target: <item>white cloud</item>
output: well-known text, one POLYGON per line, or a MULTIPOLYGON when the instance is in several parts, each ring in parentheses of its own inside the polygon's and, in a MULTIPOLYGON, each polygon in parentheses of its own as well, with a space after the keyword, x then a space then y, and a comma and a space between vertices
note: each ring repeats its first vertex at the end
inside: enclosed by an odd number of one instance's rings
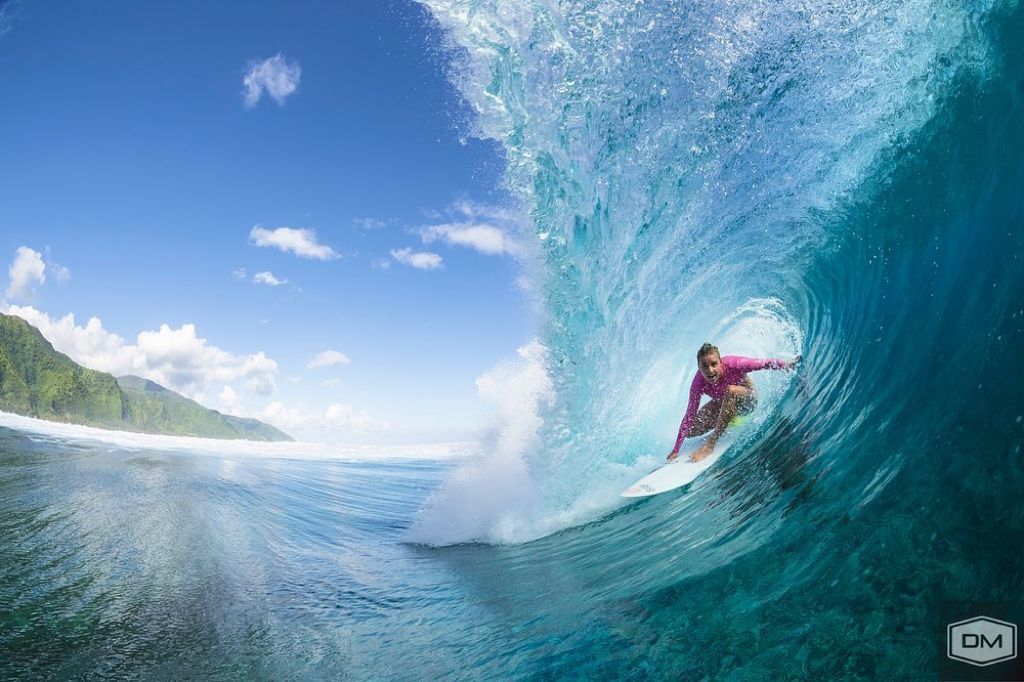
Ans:
POLYGON ((247 272, 246 268, 239 268, 232 271, 232 275, 235 279, 244 280, 247 276, 247 272))
POLYGON ((276 101, 279 105, 283 105, 285 99, 297 90, 301 76, 301 69, 297 62, 288 62, 280 53, 272 57, 259 62, 254 62, 243 78, 245 103, 248 108, 254 107, 259 101, 265 92, 276 101))
POLYGON ((174 330, 164 323, 158 331, 145 331, 138 334, 135 346, 142 354, 149 373, 161 377, 157 382, 174 389, 197 391, 204 389, 209 383, 245 380, 251 389, 263 393, 270 393, 274 388, 277 363, 261 352, 243 356, 237 356, 209 344, 206 339, 197 337, 195 325, 185 324, 174 330))
POLYGON ((232 414, 239 409, 239 402, 238 395, 231 386, 225 385, 222 390, 219 396, 219 410, 223 413, 232 414))
POLYGON ((442 268, 442 259, 440 255, 430 252, 415 252, 409 247, 401 249, 395 249, 390 251, 391 256, 397 261, 415 268, 428 270, 442 268))
MULTIPOLYGON (((245 387, 252 392, 264 395, 270 395, 276 388, 276 381, 273 374, 265 372, 252 372, 245 382, 245 387)), ((276 362, 274 364, 276 369, 276 362)))
POLYGON ((432 226, 425 229, 420 233, 425 244, 440 240, 453 245, 470 247, 485 255, 518 255, 522 253, 522 246, 515 241, 502 229, 486 223, 481 223, 461 222, 463 223, 446 223, 432 226))
POLYGON ((271 424, 285 431, 297 429, 321 429, 337 432, 362 433, 368 431, 386 430, 391 426, 386 422, 375 422, 365 411, 357 410, 349 404, 332 404, 323 411, 308 411, 300 407, 289 407, 278 400, 270 403, 255 415, 256 418, 271 424))
POLYGON ((33 249, 26 246, 20 246, 16 251, 15 257, 9 268, 9 284, 2 299, 9 301, 18 300, 34 300, 37 295, 36 285, 42 285, 46 282, 48 274, 52 275, 60 285, 66 282, 71 278, 70 269, 49 259, 49 247, 46 248, 47 256, 46 261, 41 254, 33 249))
POLYGON ((0 38, 11 31, 21 4, 20 0, 13 0, 5 3, 0 2, 0 38))
POLYGON ((472 221, 484 220, 492 222, 496 222, 507 225, 520 224, 523 219, 523 214, 519 211, 495 205, 479 203, 463 199, 454 203, 449 212, 461 215, 472 221))
POLYGON ((338 258, 339 254, 329 247, 318 242, 316 234, 314 230, 283 227, 270 230, 257 225, 253 227, 250 233, 250 239, 256 246, 276 248, 284 252, 291 252, 300 257, 322 260, 338 258))
POLYGON ((25 246, 20 246, 16 252, 16 256, 9 269, 10 283, 5 293, 5 297, 10 300, 16 299, 29 300, 34 299, 36 295, 35 284, 42 284, 46 282, 45 270, 46 266, 40 253, 25 246))
POLYGON ((122 337, 104 329, 100 319, 92 316, 84 326, 76 325, 73 313, 56 319, 30 306, 2 305, 4 312, 21 317, 38 328, 45 338, 58 350, 84 366, 119 376, 127 374, 139 375, 194 399, 212 385, 243 381, 249 389, 264 394, 272 392, 276 386, 277 363, 262 352, 245 355, 236 355, 212 345, 205 339, 197 336, 194 324, 184 324, 176 330, 165 324, 157 330, 139 332, 134 344, 126 343, 122 337))
POLYGON ((323 386, 328 387, 333 387, 342 384, 343 380, 340 378, 331 378, 333 379, 324 380, 322 383, 323 386))
POLYGON ((376 269, 382 269, 386 270, 391 268, 391 261, 386 259, 377 259, 372 262, 372 267, 376 269))
POLYGON ((374 230, 383 228, 389 225, 393 221, 373 218, 355 218, 352 223, 365 230, 374 230))
POLYGON ((58 284, 63 284, 70 280, 71 276, 70 271, 67 267, 56 263, 50 260, 47 265, 53 272, 57 280, 58 284))
POLYGON ((471 248, 484 255, 507 255, 517 258, 525 257, 529 224, 522 211, 463 200, 453 204, 442 213, 427 214, 436 222, 418 231, 424 243, 442 242, 451 245, 471 248))
POLYGON ((256 283, 276 287, 287 283, 288 279, 278 279, 272 272, 266 271, 256 273, 253 277, 253 282, 256 283))
POLYGON ((368 415, 362 411, 357 412, 351 405, 345 404, 332 404, 325 411, 323 417, 324 426, 330 428, 357 431, 363 431, 371 428, 372 423, 368 415))
POLYGON ((256 418, 271 424, 285 431, 299 427, 307 426, 312 421, 313 417, 297 408, 289 408, 279 401, 275 401, 270 403, 256 415, 256 418))
POLYGON ((350 364, 350 359, 345 353, 330 349, 317 354, 307 365, 307 369, 314 369, 326 367, 334 365, 346 365, 350 364))

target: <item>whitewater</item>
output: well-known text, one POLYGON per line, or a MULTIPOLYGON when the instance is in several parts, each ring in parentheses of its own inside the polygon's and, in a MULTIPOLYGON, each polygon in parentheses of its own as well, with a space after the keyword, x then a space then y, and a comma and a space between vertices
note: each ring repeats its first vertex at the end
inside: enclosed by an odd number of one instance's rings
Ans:
POLYGON ((8 420, 0 430, 0 677, 332 678, 933 679, 944 670, 945 618, 958 603, 1013 604, 1024 591, 1024 458, 1024 235, 1024 12, 1017 2, 597 2, 425 0, 452 78, 472 112, 466 132, 497 142, 505 156, 507 190, 524 216, 525 266, 538 317, 538 337, 477 382, 497 419, 484 442, 412 452, 313 452, 288 444, 217 449, 141 440, 108 441, 72 430, 44 434, 8 420), (681 491, 629 503, 617 494, 664 459, 674 440, 699 345, 707 340, 727 354, 804 359, 798 373, 753 373, 762 397, 753 421, 706 474, 681 491))

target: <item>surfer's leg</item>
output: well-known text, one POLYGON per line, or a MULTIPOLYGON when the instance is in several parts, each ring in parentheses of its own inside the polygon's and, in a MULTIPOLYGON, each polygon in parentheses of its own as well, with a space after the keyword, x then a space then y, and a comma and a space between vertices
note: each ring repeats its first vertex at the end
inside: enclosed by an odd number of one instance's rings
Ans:
POLYGON ((750 395, 738 398, 736 402, 736 416, 741 416, 749 414, 756 408, 758 401, 756 392, 752 392, 750 395))
POLYGON ((756 399, 753 389, 745 386, 734 385, 727 388, 726 394, 722 401, 722 406, 712 434, 709 439, 712 444, 719 438, 739 411, 745 414, 752 409, 752 404, 756 399))
POLYGON ((737 385, 729 386, 724 397, 712 432, 705 442, 690 458, 694 461, 700 461, 711 453, 717 441, 728 426, 733 417, 737 414, 738 406, 742 402, 745 410, 751 402, 757 398, 752 388, 737 385))
POLYGON ((703 435, 712 429, 715 425, 721 410, 722 400, 711 400, 699 410, 690 429, 686 435, 688 437, 693 437, 703 435))

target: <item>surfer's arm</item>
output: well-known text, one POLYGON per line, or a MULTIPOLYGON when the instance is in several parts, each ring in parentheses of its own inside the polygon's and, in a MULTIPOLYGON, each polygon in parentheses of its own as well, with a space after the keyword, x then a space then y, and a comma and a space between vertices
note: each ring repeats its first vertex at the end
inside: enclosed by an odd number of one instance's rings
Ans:
POLYGON ((688 406, 685 414, 682 420, 674 447, 669 456, 671 458, 678 454, 681 445, 687 434, 692 427, 697 414, 701 395, 701 376, 698 374, 691 383, 688 406))
POLYGON ((794 360, 790 361, 772 358, 766 359, 761 359, 738 356, 733 356, 730 360, 729 365, 734 366, 742 372, 749 372, 767 369, 784 370, 789 370, 794 368, 802 358, 798 355, 794 360))

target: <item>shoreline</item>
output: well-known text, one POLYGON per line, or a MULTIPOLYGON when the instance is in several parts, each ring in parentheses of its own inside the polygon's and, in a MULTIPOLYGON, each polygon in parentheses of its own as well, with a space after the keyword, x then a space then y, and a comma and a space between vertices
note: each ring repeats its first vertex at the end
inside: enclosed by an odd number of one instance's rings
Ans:
POLYGON ((392 460, 452 460, 472 456, 479 444, 472 441, 402 445, 379 445, 328 443, 293 441, 255 441, 239 439, 218 439, 112 430, 70 423, 57 422, 0 411, 0 426, 21 432, 66 439, 96 441, 127 447, 155 449, 235 456, 292 459, 369 461, 392 460))

